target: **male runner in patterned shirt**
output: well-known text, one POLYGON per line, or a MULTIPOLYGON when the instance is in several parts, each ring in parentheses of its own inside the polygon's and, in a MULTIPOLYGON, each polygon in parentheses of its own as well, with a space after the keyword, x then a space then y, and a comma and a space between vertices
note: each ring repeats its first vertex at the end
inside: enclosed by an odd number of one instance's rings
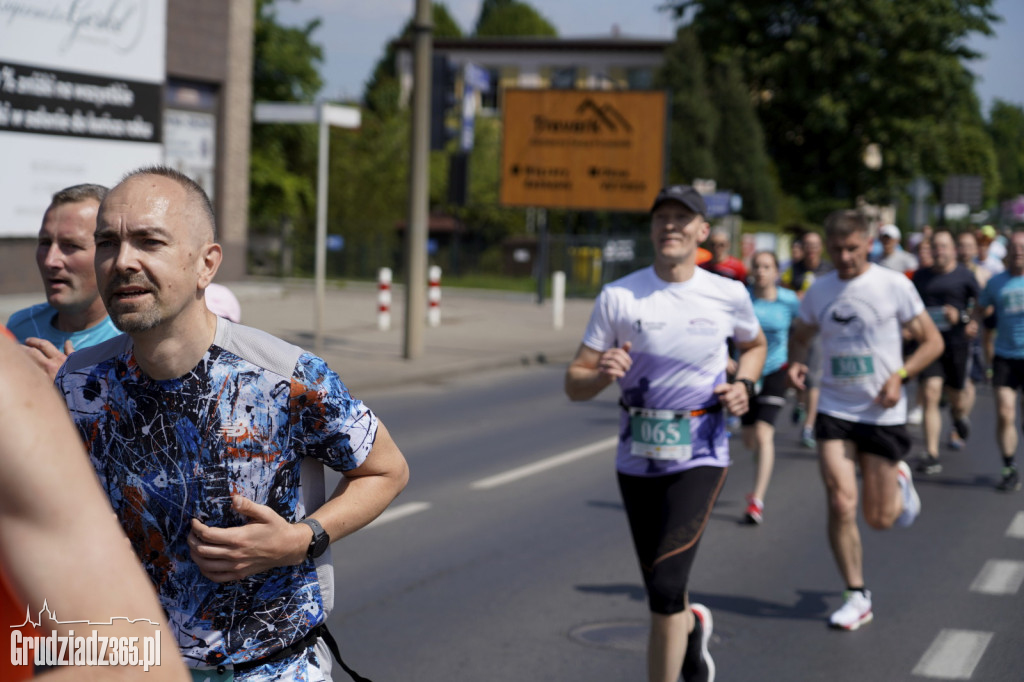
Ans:
POLYGON ((97 278, 103 300, 115 324, 127 334, 74 354, 59 372, 56 382, 89 449, 91 460, 119 518, 156 587, 188 666, 239 680, 330 680, 330 662, 319 634, 334 599, 327 545, 370 523, 399 494, 409 477, 406 462, 385 428, 360 401, 355 400, 323 360, 264 333, 216 317, 205 305, 204 292, 222 260, 209 199, 196 183, 170 168, 152 167, 130 173, 101 204, 95 237, 97 278), (321 463, 343 472, 343 481, 324 504, 321 463))

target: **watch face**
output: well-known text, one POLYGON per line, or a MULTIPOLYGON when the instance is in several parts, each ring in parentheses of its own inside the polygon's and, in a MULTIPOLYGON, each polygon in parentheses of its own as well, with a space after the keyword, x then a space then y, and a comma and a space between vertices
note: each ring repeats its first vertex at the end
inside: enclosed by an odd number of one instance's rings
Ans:
POLYGON ((316 538, 311 548, 310 554, 311 558, 316 558, 322 555, 326 550, 330 544, 330 540, 327 534, 324 532, 316 538))

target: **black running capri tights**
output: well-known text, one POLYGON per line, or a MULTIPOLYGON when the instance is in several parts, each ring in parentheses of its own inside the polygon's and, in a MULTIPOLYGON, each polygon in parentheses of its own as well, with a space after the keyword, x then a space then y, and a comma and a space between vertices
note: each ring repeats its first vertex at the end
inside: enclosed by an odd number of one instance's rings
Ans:
POLYGON ((643 477, 618 474, 618 481, 648 596, 649 607, 652 612, 667 615, 678 613, 685 609, 688 579, 700 539, 727 474, 727 468, 704 466, 664 476, 643 477))

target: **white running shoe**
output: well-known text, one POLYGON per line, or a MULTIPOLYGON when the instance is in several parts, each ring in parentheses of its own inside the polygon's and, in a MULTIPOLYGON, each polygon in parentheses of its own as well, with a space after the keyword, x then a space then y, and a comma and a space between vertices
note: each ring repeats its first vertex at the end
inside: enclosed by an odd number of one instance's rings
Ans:
POLYGON ((906 422, 909 425, 920 425, 923 421, 923 410, 920 405, 916 405, 907 413, 906 422))
POLYGON ((869 622, 873 619, 872 607, 870 591, 844 591, 845 602, 842 607, 831 615, 829 622, 830 627, 845 630, 852 631, 869 622))
POLYGON ((713 620, 710 610, 704 605, 697 603, 693 603, 690 608, 695 617, 695 626, 688 639, 687 649, 682 668, 682 679, 686 682, 714 682, 716 674, 715 664, 708 650, 708 644, 713 631, 713 620))
POLYGON ((910 469, 906 462, 900 461, 898 465, 898 482, 900 486, 903 503, 903 510, 894 523, 896 527, 907 527, 911 525, 919 514, 921 509, 921 502, 918 494, 914 486, 910 469))

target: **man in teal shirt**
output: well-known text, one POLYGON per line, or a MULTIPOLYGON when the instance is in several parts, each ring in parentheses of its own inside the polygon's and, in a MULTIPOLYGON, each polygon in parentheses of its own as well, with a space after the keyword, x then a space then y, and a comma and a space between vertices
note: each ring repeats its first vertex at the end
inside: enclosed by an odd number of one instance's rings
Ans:
POLYGON ((994 358, 989 358, 993 373, 993 385, 996 389, 997 401, 997 435, 1004 465, 998 489, 1007 493, 1021 489, 1021 481, 1015 465, 1015 453, 1018 441, 1016 429, 1016 398, 1018 390, 1024 388, 1024 232, 1015 232, 1010 239, 1007 260, 1007 269, 991 278, 981 294, 976 316, 979 321, 993 308, 996 316, 996 337, 994 347, 994 358))
POLYGON ((8 319, 6 326, 24 346, 31 358, 53 378, 68 355, 75 350, 97 344, 122 333, 111 322, 97 288, 94 265, 96 216, 100 204, 107 192, 107 188, 93 184, 82 184, 63 189, 55 194, 44 215, 38 238, 36 260, 43 283, 47 301, 18 311, 8 319))

